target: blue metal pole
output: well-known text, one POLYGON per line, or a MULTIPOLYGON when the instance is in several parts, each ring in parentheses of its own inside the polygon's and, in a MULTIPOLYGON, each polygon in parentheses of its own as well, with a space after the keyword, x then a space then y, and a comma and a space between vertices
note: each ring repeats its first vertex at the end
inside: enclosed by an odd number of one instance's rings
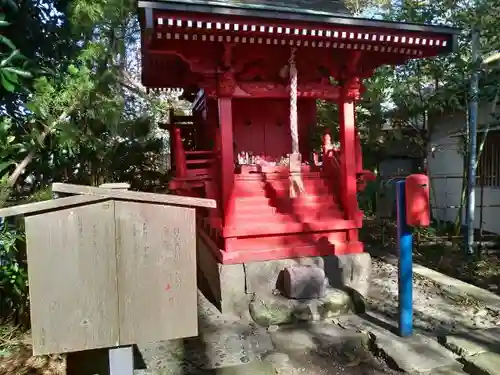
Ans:
POLYGON ((397 222, 397 243, 399 255, 398 268, 398 297, 399 319, 399 333, 401 337, 411 336, 413 329, 412 283, 412 233, 411 229, 406 222, 406 208, 405 185, 405 181, 398 181, 396 184, 397 222))

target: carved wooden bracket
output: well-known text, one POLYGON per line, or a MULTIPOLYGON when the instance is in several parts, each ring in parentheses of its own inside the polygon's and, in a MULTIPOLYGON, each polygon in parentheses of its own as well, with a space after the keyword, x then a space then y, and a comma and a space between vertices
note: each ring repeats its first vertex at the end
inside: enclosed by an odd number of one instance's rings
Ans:
POLYGON ((348 101, 356 101, 360 99, 361 95, 365 88, 362 83, 362 80, 358 77, 353 77, 343 81, 342 87, 341 100, 348 101))
MULTIPOLYGON (((215 85, 215 80, 207 78, 200 86, 204 89, 208 97, 227 96, 242 98, 289 98, 290 94, 290 90, 289 86, 273 82, 242 82, 236 81, 232 72, 227 72, 219 74, 218 86, 215 85)), ((328 84, 321 84, 310 83, 306 84, 299 84, 298 89, 298 98, 304 98, 334 100, 338 100, 341 95, 341 87, 335 86, 328 84)))
POLYGON ((220 73, 219 72, 218 83, 218 96, 223 97, 232 97, 236 89, 237 85, 233 72, 230 70, 220 73))

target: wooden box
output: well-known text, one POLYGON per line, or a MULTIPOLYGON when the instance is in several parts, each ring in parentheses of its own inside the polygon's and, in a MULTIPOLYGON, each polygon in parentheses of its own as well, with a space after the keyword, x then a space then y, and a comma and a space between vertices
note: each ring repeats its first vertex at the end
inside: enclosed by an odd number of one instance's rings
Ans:
POLYGON ((59 184, 54 184, 54 189, 64 193, 84 194, 0 210, 0 216, 25 215, 33 345, 34 355, 70 352, 140 343, 154 342, 197 335, 197 304, 195 206, 214 207, 216 202, 201 199, 59 184))

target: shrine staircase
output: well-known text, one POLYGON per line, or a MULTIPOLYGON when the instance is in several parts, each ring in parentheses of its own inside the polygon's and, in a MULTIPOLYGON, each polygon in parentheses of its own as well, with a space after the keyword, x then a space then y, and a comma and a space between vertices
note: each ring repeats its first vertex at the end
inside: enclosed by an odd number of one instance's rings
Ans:
POLYGON ((315 256, 346 252, 347 231, 356 228, 354 221, 346 219, 338 197, 339 186, 322 171, 304 167, 301 175, 305 191, 294 199, 290 198, 290 182, 287 171, 283 173, 260 173, 236 175, 233 193, 233 205, 228 222, 223 231, 225 250, 222 255, 225 263, 240 261, 254 261, 301 256, 315 256))
POLYGON ((196 136, 195 121, 193 116, 175 116, 172 112, 171 117, 172 121, 169 130, 171 133, 171 150, 173 157, 173 161, 175 174, 172 179, 169 185, 170 190, 174 191, 178 194, 183 195, 207 196, 203 191, 206 187, 206 183, 213 178, 214 168, 216 161, 216 153, 212 150, 186 150, 183 140, 182 129, 186 130, 184 135, 186 143, 191 143, 191 148, 196 148, 196 136))

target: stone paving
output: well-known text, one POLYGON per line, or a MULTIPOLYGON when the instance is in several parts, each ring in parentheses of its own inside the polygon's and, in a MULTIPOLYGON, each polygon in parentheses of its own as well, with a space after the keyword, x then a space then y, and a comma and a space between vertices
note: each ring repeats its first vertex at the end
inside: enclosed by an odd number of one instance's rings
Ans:
POLYGON ((440 337, 439 339, 443 346, 444 346, 461 357, 461 361, 465 364, 464 369, 471 374, 485 375, 489 374, 493 375, 500 374, 500 327, 495 328, 471 330, 471 331, 458 334, 445 335, 440 337))
MULTIPOLYGON (((141 346, 139 349, 146 369, 137 371, 137 375, 202 375, 206 374, 239 375, 303 374, 318 375, 374 375, 403 373, 426 375, 491 375, 500 375, 500 302, 500 297, 439 274, 415 267, 414 287, 415 335, 409 338, 402 338, 395 334, 397 311, 397 267, 389 261, 374 259, 371 290, 366 313, 358 315, 317 314, 317 307, 325 305, 324 301, 307 313, 308 319, 319 321, 289 325, 275 325, 292 322, 281 317, 291 316, 285 310, 272 315, 276 319, 260 319, 262 325, 222 315, 200 294, 199 305, 200 337, 141 346)), ((346 298, 342 291, 332 291, 328 299, 340 301, 346 298)), ((261 299, 257 305, 264 306, 260 314, 270 314, 268 301, 261 299)), ((343 313, 339 305, 330 303, 343 313)))
POLYGON ((139 346, 140 355, 145 369, 136 371, 136 375, 193 375, 210 374, 237 375, 254 374, 259 375, 294 374, 357 375, 373 375, 392 374, 391 370, 384 363, 373 356, 367 348, 367 335, 355 330, 345 329, 329 321, 279 326, 261 327, 256 324, 221 315, 200 293, 199 300, 199 337, 139 346))

